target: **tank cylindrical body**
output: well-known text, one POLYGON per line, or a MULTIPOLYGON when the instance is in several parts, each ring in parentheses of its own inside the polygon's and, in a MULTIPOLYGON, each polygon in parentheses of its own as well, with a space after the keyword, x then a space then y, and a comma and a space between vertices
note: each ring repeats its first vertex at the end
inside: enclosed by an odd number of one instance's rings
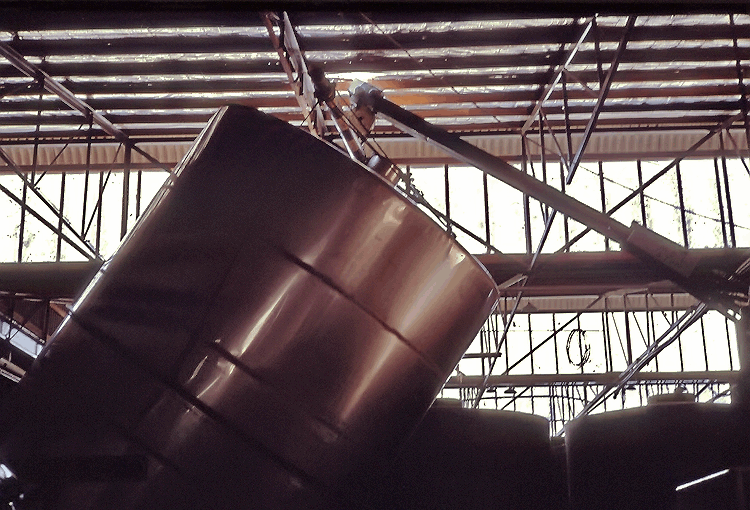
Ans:
POLYGON ((145 479, 56 484, 43 497, 57 500, 56 508, 163 508, 314 508, 340 493, 390 456, 418 422, 496 302, 496 287, 487 272, 462 248, 384 180, 330 146, 285 123, 249 108, 230 106, 218 113, 118 251, 102 268, 21 384, 0 449, 1 458, 23 477, 25 467, 79 455, 143 456, 148 466, 145 479))
POLYGON ((566 441, 570 499, 572 508, 587 510, 605 508, 615 510, 651 510, 676 507, 678 486, 727 468, 746 465, 750 459, 750 444, 747 440, 750 423, 746 414, 726 405, 697 403, 660 403, 639 408, 589 415, 570 423, 566 430, 566 441))
POLYGON ((549 422, 542 417, 511 411, 433 406, 404 445, 389 470, 379 477, 371 488, 373 495, 363 507, 381 510, 448 510, 452 509, 471 510, 563 510, 566 506, 566 489, 563 456, 555 455, 549 436, 549 422))

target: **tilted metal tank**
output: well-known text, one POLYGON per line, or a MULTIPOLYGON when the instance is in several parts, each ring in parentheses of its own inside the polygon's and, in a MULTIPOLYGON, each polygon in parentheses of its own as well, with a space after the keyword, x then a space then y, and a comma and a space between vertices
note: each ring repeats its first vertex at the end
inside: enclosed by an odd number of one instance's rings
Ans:
POLYGON ((2 416, 0 459, 29 484, 29 497, 57 509, 316 508, 342 501, 368 472, 387 460, 419 421, 497 301, 495 284, 480 264, 389 183, 333 147, 281 121, 245 107, 228 106, 214 118, 112 259, 105 263, 24 380, 2 416), (92 478, 79 468, 88 459, 111 459, 112 471, 92 478), (117 460, 143 458, 143 473, 117 471, 117 460))

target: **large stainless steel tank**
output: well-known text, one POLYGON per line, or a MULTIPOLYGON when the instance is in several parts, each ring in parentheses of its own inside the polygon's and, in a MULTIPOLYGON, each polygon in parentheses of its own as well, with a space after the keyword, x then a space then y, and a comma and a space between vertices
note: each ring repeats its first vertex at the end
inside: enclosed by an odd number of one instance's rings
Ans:
POLYGON ((142 219, 112 259, 104 265, 22 383, 11 409, 5 408, 1 459, 37 487, 38 504, 60 509, 314 508, 338 502, 374 467, 387 460, 416 425, 497 301, 496 289, 490 276, 467 252, 380 177, 328 145, 287 124, 252 109, 231 105, 218 113, 142 219), (97 480, 62 471, 84 458, 130 459, 141 454, 146 462, 145 476, 135 480, 114 470, 111 479, 97 480))
MULTIPOLYGON (((571 508, 583 510, 655 510, 685 508, 679 504, 678 486, 728 468, 747 466, 750 461, 750 444, 747 439, 750 428, 750 419, 745 411, 729 405, 686 402, 668 402, 648 405, 644 407, 584 416, 570 423, 566 430, 567 465, 571 508)), ((713 506, 704 508, 734 508, 721 505, 718 498, 713 506)))
POLYGON ((561 510, 566 508, 566 490, 564 450, 550 442, 548 419, 518 412, 433 405, 399 452, 391 468, 375 479, 371 489, 372 495, 367 499, 373 509, 382 510, 561 510))

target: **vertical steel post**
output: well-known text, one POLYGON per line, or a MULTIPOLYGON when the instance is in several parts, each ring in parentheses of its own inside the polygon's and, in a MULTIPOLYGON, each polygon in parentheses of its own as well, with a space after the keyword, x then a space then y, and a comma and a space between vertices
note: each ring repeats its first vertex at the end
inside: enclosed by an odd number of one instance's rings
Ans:
MULTIPOLYGON (((531 233, 530 210, 530 199, 528 194, 524 191, 523 196, 523 203, 524 225, 526 252, 528 254, 532 253, 532 240, 531 233)), ((525 174, 527 173, 528 157, 529 157, 527 152, 525 135, 521 135, 522 157, 522 170, 525 174)))
MULTIPOLYGON (((61 176, 61 180, 60 197, 59 206, 60 216, 58 220, 58 230, 62 232, 63 223, 64 207, 65 189, 66 179, 66 173, 62 172, 61 176)), ((55 260, 59 262, 61 258, 62 237, 58 234, 57 238, 56 249, 56 255, 55 260)))
POLYGON ((643 189, 643 178, 641 162, 639 158, 637 161, 637 174, 639 190, 640 205, 642 224, 643 226, 648 228, 647 221, 646 207, 645 200, 645 195, 643 189))
POLYGON ((127 233, 128 227, 128 214, 129 206, 130 184, 131 149, 130 146, 126 145, 124 155, 123 180, 122 203, 120 239, 123 239, 127 233))
POLYGON ((486 250, 487 254, 491 252, 490 247, 491 243, 490 212, 489 211, 488 183, 488 176, 486 172, 482 171, 483 181, 484 214, 485 224, 486 250))
POLYGON ((713 158, 714 163, 715 177, 716 188, 720 218, 722 232, 723 244, 725 248, 729 245, 728 241, 725 216, 722 193, 720 173, 719 174, 718 158, 713 158))
MULTIPOLYGON (((652 310, 650 313, 651 333, 651 337, 655 342, 657 338, 656 333, 656 322, 654 317, 654 313, 652 310)), ((658 357, 655 357, 654 360, 655 366, 655 370, 659 372, 659 361, 658 357)))
MULTIPOLYGON (((568 215, 563 214, 563 220, 564 236, 565 244, 566 246, 570 243, 569 220, 568 215)), ((560 174, 561 192, 566 193, 565 175, 565 167, 562 161, 560 163, 560 174)), ((564 250, 569 252, 569 247, 564 250)))
POLYGON ((135 218, 138 219, 141 213, 141 205, 142 183, 142 171, 138 169, 137 176, 136 194, 135 213, 135 218))
MULTIPOLYGON (((602 212, 606 214, 607 210, 606 203, 606 197, 604 185, 603 166, 603 162, 598 160, 598 174, 600 189, 600 196, 602 212)), ((610 251, 610 245, 609 238, 605 237, 604 239, 605 247, 605 251, 610 251)))
POLYGON ((558 374, 560 373, 559 364, 558 346, 557 339, 556 316, 554 312, 552 313, 553 335, 554 352, 555 368, 555 373, 558 374))
POLYGON ((102 216, 103 201, 104 183, 104 174, 101 170, 99 173, 98 171, 99 176, 98 185, 98 200, 96 206, 96 216, 97 220, 95 240, 95 244, 96 252, 100 254, 101 248, 101 238, 102 216))
POLYGON ((629 365, 632 364, 633 360, 632 343, 631 337, 630 324, 627 310, 624 313, 624 320, 626 341, 627 361, 629 365))
MULTIPOLYGON (((608 340, 606 318, 606 311, 600 314, 601 321, 602 327, 602 332, 603 348, 605 368, 605 372, 610 371, 609 367, 610 363, 610 354, 607 346, 608 340)), ((606 298, 605 300, 605 311, 606 309, 606 298)))
POLYGON ((23 262, 23 249, 24 245, 25 225, 25 219, 27 203, 27 195, 28 185, 25 179, 24 181, 22 190, 21 203, 21 215, 19 225, 19 234, 17 252, 17 262, 23 262))
POLYGON ((82 218, 81 235, 85 238, 87 234, 87 228, 86 224, 87 214, 87 204, 91 163, 92 141, 92 121, 89 119, 89 126, 87 134, 87 142, 86 161, 84 177, 84 187, 82 203, 82 218))
POLYGON ((676 166, 676 175, 678 196, 683 237, 683 241, 685 248, 689 248, 689 241, 687 220, 684 199, 684 198, 681 169, 679 162, 676 166))
POLYGON ((573 149, 571 129, 568 98, 567 83, 567 78, 565 74, 563 74, 562 79, 563 103, 567 147, 568 163, 569 165, 573 158, 573 149))
POLYGON ((450 196, 449 173, 449 165, 445 163, 444 168, 444 180, 445 202, 446 211, 447 231, 448 235, 452 233, 452 225, 450 207, 450 196))
POLYGON ((527 314, 528 333, 529 349, 530 367, 531 365, 530 373, 533 374, 535 373, 534 366, 534 355, 533 357, 534 349, 532 331, 532 325, 531 314, 527 314))
MULTIPOLYGON (((680 364, 680 371, 683 372, 684 370, 684 358, 682 341, 682 337, 680 335, 677 340, 680 364)), ((672 308, 674 308, 674 294, 670 294, 670 299, 672 308)))
MULTIPOLYGON (((541 160, 540 160, 542 175, 542 182, 547 183, 547 171, 546 150, 544 132, 544 123, 540 122, 539 126, 540 146, 540 154, 541 160)), ((550 209, 548 205, 543 203, 540 203, 542 209, 542 213, 545 223, 550 213, 550 209)), ((544 115, 542 110, 540 110, 540 118, 544 115)))
MULTIPOLYGON (((730 365, 730 370, 734 370, 734 361, 732 353, 730 334, 729 321, 725 316, 725 328, 727 341, 728 353, 730 365)), ((742 315, 747 315, 746 313, 742 315)))
MULTIPOLYGON (((709 372, 709 368, 708 351, 706 341, 706 335, 704 322, 702 316, 700 320, 702 342, 704 354, 705 370, 709 372)), ((746 363, 745 367, 746 366, 750 367, 746 363)))
POLYGON ((729 224, 730 244, 732 248, 736 248, 736 242, 735 227, 731 199, 727 163, 723 138, 723 134, 720 131, 719 135, 724 183, 724 189, 726 197, 727 215, 729 224))

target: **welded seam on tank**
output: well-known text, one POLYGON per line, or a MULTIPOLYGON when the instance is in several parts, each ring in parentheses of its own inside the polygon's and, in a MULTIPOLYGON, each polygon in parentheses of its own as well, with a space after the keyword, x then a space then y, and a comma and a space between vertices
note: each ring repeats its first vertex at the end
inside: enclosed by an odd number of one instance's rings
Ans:
POLYGON ((341 287, 330 277, 311 266, 281 247, 275 246, 285 258, 320 280, 325 284, 343 296, 353 304, 372 318, 386 330, 395 336, 405 345, 417 355, 427 366, 431 370, 442 380, 445 376, 444 372, 437 363, 430 359, 416 346, 407 339, 398 331, 391 326, 358 301, 341 287))
MULTIPOLYGON (((257 374, 251 369, 240 359, 225 349, 219 344, 213 342, 204 344, 204 346, 213 350, 219 355, 234 365, 241 371, 267 388, 273 391, 276 402, 288 409, 298 410, 298 408, 288 403, 293 401, 292 395, 278 388, 274 385, 257 374)), ((314 414, 304 409, 300 409, 307 417, 325 427, 337 435, 346 437, 345 431, 341 428, 314 414)))
POLYGON ((112 350, 124 360, 145 373, 167 390, 170 390, 180 398, 245 442, 250 444, 293 476, 300 478, 312 488, 324 494, 328 493, 324 484, 291 463, 279 456, 259 440, 235 426, 216 411, 176 383, 164 377, 156 371, 148 367, 139 356, 122 346, 115 338, 79 317, 76 313, 71 313, 70 318, 104 346, 112 350))

